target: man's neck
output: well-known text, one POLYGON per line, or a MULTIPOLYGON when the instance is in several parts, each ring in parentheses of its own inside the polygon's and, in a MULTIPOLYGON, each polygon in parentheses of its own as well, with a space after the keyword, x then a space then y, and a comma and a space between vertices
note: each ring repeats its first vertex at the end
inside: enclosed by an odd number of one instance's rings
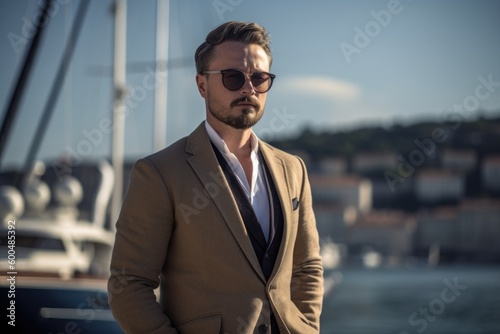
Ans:
POLYGON ((249 158, 252 150, 251 143, 252 128, 244 129, 236 129, 220 122, 216 122, 207 120, 212 127, 224 141, 228 147, 229 151, 235 155, 238 159, 243 158, 249 158))

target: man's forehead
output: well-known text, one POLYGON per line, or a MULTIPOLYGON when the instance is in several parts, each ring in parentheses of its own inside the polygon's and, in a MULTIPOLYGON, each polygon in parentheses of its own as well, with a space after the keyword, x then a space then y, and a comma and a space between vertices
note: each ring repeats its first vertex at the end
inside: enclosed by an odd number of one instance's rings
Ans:
POLYGON ((217 45, 214 49, 214 56, 212 60, 212 64, 226 62, 245 63, 249 62, 256 64, 260 67, 269 67, 269 59, 264 49, 260 46, 256 44, 246 44, 241 42, 231 41, 227 41, 217 45))

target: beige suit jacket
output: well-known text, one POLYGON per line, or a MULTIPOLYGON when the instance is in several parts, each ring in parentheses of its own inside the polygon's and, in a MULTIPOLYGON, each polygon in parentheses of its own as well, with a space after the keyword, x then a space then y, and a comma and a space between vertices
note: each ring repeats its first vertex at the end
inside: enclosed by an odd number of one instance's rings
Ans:
POLYGON ((111 276, 108 283, 111 310, 126 333, 183 333, 187 334, 236 333, 260 333, 264 326, 270 326, 270 313, 274 314, 282 333, 318 333, 323 291, 323 270, 319 253, 319 243, 312 206, 310 188, 304 163, 298 158, 260 142, 259 146, 277 189, 284 215, 284 228, 282 241, 272 276, 266 281, 248 236, 236 203, 213 151, 203 122, 192 134, 157 153, 136 162, 132 172, 130 184, 116 226, 117 230, 111 265, 111 276), (158 304, 153 290, 159 286, 162 294, 158 304))

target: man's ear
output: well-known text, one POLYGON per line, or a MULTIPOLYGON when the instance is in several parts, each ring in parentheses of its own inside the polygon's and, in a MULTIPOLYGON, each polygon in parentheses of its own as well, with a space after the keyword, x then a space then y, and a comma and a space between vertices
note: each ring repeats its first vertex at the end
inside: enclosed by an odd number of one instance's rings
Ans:
POLYGON ((207 96, 207 78, 205 75, 201 74, 197 74, 196 77, 196 82, 200 95, 204 98, 208 97, 207 96))

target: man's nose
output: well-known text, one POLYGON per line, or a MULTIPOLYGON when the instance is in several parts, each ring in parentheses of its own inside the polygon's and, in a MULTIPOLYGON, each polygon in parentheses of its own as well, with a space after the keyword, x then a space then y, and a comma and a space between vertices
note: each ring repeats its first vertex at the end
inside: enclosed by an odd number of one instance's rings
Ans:
POLYGON ((243 95, 255 95, 256 93, 256 92, 252 83, 251 84, 251 79, 247 76, 245 76, 245 80, 244 84, 240 90, 240 93, 243 95))

